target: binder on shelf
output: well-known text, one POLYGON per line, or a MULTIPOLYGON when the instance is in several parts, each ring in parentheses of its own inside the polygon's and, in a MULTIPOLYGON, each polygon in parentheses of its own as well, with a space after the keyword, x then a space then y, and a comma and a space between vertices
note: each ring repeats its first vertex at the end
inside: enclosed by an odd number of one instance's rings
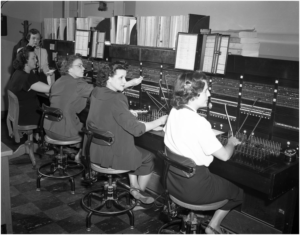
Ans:
POLYGON ((67 19, 63 18, 60 18, 59 21, 60 21, 59 26, 59 30, 58 39, 61 40, 66 40, 66 31, 67 23, 67 19))
POLYGON ((175 69, 190 70, 194 70, 195 66, 197 50, 198 40, 198 34, 180 33, 178 33, 177 38, 176 52, 175 61, 175 69))
POLYGON ((229 35, 213 34, 208 34, 206 35, 200 35, 201 39, 201 44, 200 61, 199 68, 201 71, 213 74, 225 74, 227 60, 228 54, 228 50, 230 37, 229 35))
POLYGON ((91 29, 89 27, 89 19, 87 18, 76 18, 76 29, 79 30, 87 30, 91 29))
POLYGON ((110 33, 111 43, 114 44, 120 44, 129 45, 132 40, 133 44, 135 40, 131 36, 135 34, 134 30, 136 30, 136 27, 134 27, 136 24, 136 18, 131 16, 115 16, 111 17, 111 29, 110 33))
POLYGON ((67 31, 66 40, 69 41, 75 41, 75 18, 67 18, 67 31))
POLYGON ((91 32, 91 42, 90 57, 94 58, 98 58, 103 59, 104 57, 105 39, 105 32, 100 32, 94 29, 92 29, 91 32))
POLYGON ((75 54, 79 53, 80 54, 83 56, 87 57, 89 54, 89 47, 90 35, 90 31, 88 30, 76 30, 75 35, 75 54))
POLYGON ((105 39, 106 41, 110 41, 110 43, 112 39, 111 36, 111 20, 110 18, 106 18, 104 19, 95 26, 95 30, 97 30, 99 32, 105 33, 105 39))

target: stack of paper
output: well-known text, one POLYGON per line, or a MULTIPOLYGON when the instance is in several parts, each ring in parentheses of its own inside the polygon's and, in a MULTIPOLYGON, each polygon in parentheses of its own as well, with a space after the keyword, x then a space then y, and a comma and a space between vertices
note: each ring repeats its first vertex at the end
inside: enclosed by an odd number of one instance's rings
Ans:
POLYGON ((255 29, 250 29, 252 30, 238 30, 216 31, 212 31, 212 33, 217 33, 225 35, 230 35, 229 50, 229 54, 232 54, 245 56, 258 57, 259 53, 260 44, 255 29))

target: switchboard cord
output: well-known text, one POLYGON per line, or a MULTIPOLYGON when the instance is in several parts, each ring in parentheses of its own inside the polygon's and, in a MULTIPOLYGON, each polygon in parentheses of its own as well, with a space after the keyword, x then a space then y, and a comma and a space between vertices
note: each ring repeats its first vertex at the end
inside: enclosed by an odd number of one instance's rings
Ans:
POLYGON ((231 124, 230 120, 227 110, 226 102, 225 104, 225 110, 229 124, 232 135, 234 135, 231 124))
POLYGON ((253 132, 254 134, 254 132, 256 128, 260 122, 262 118, 264 113, 266 112, 264 111, 260 113, 262 114, 261 115, 257 123, 252 131, 251 131, 249 136, 248 139, 248 141, 251 136, 253 132))
POLYGON ((167 101, 162 88, 161 84, 161 80, 160 79, 159 84, 160 88, 162 92, 163 98, 164 96, 165 103, 167 106, 168 109, 169 107, 167 101))
POLYGON ((260 100, 260 98, 257 98, 254 102, 253 104, 249 110, 246 117, 243 122, 242 124, 236 133, 236 135, 237 135, 243 126, 246 121, 254 106, 256 102, 260 100))
POLYGON ((146 92, 146 93, 156 106, 159 110, 159 111, 164 107, 166 106, 164 105, 163 105, 157 100, 148 92, 146 92), (160 104, 160 108, 159 106, 160 104))

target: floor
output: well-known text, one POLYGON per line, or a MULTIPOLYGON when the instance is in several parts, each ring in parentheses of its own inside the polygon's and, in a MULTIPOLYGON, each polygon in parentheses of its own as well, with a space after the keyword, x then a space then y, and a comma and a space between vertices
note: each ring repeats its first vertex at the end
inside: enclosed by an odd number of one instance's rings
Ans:
MULTIPOLYGON (((135 221, 135 225, 134 229, 130 229, 129 219, 127 214, 117 216, 105 217, 96 215, 92 217, 92 224, 91 231, 86 231, 85 220, 87 213, 81 206, 81 200, 84 195, 91 190, 100 187, 101 181, 94 184, 91 188, 87 188, 81 185, 81 178, 79 175, 74 182, 76 186, 74 195, 71 194, 69 180, 54 180, 48 179, 41 181, 41 192, 36 191, 36 180, 37 174, 36 170, 32 169, 31 161, 26 154, 15 159, 10 160, 9 168, 10 174, 10 186, 13 228, 13 233, 24 234, 88 234, 153 234, 157 233, 159 228, 166 222, 165 217, 159 204, 147 209, 139 210, 134 211, 135 221)), ((15 151, 20 144, 16 144, 8 135, 5 119, 1 119, 1 141, 15 151)), ((36 154, 37 167, 51 160, 46 157, 40 158, 36 154)), ((295 224, 292 233, 299 233, 299 223, 295 224)), ((297 210, 294 221, 299 221, 299 215, 297 210)), ((4 233, 3 227, 0 233, 4 233)), ((26 141, 24 137, 21 142, 26 141)))
MULTIPOLYGON (((81 200, 85 193, 100 186, 100 182, 93 185, 92 188, 87 188, 81 185, 81 178, 79 175, 75 181, 76 186, 74 196, 70 191, 70 185, 68 180, 56 180, 46 179, 41 182, 41 192, 36 192, 36 182, 37 172, 33 169, 29 158, 26 154, 15 159, 10 160, 9 168, 10 172, 10 187, 13 227, 14 233, 52 234, 86 234, 84 233, 99 234, 137 234, 148 233, 152 234, 157 233, 160 226, 164 224, 161 218, 162 207, 154 206, 149 209, 134 211, 135 221, 135 225, 134 229, 130 229, 128 214, 117 216, 105 217, 96 215, 92 217, 92 224, 91 231, 87 232, 85 225, 85 219, 87 212, 81 207, 81 200)), ((8 135, 5 120, 1 120, 1 141, 15 151, 18 146, 8 135)), ((49 162, 50 158, 44 157, 41 160, 36 154, 37 166, 49 162)))

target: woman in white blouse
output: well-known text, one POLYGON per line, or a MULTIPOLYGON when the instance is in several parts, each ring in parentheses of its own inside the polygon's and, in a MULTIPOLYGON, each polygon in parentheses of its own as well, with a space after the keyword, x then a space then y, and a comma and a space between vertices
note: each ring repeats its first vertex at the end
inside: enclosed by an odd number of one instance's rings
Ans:
POLYGON ((43 48, 42 47, 42 38, 40 32, 36 29, 30 29, 26 37, 28 41, 27 47, 28 46, 34 47, 33 48, 38 60, 37 63, 37 74, 39 78, 39 80, 45 83, 46 83, 48 78, 48 81, 50 76, 51 83, 52 85, 55 81, 54 71, 49 69, 48 62, 48 57, 47 50, 43 48))
POLYGON ((174 153, 193 159, 196 164, 196 172, 194 176, 190 178, 185 178, 170 172, 168 175, 168 188, 170 193, 180 200, 195 205, 207 204, 228 199, 228 203, 216 211, 208 226, 205 231, 207 233, 221 233, 220 226, 222 221, 231 209, 242 203, 243 195, 243 190, 239 188, 230 182, 210 172, 208 168, 215 156, 223 161, 229 160, 234 151, 234 147, 241 142, 234 137, 230 137, 226 146, 223 146, 216 137, 209 122, 203 117, 197 114, 197 109, 207 107, 207 102, 210 95, 205 73, 197 71, 183 73, 178 78, 174 85, 174 91, 172 103, 173 107, 168 118, 168 121, 165 127, 165 132, 164 143, 174 153))

